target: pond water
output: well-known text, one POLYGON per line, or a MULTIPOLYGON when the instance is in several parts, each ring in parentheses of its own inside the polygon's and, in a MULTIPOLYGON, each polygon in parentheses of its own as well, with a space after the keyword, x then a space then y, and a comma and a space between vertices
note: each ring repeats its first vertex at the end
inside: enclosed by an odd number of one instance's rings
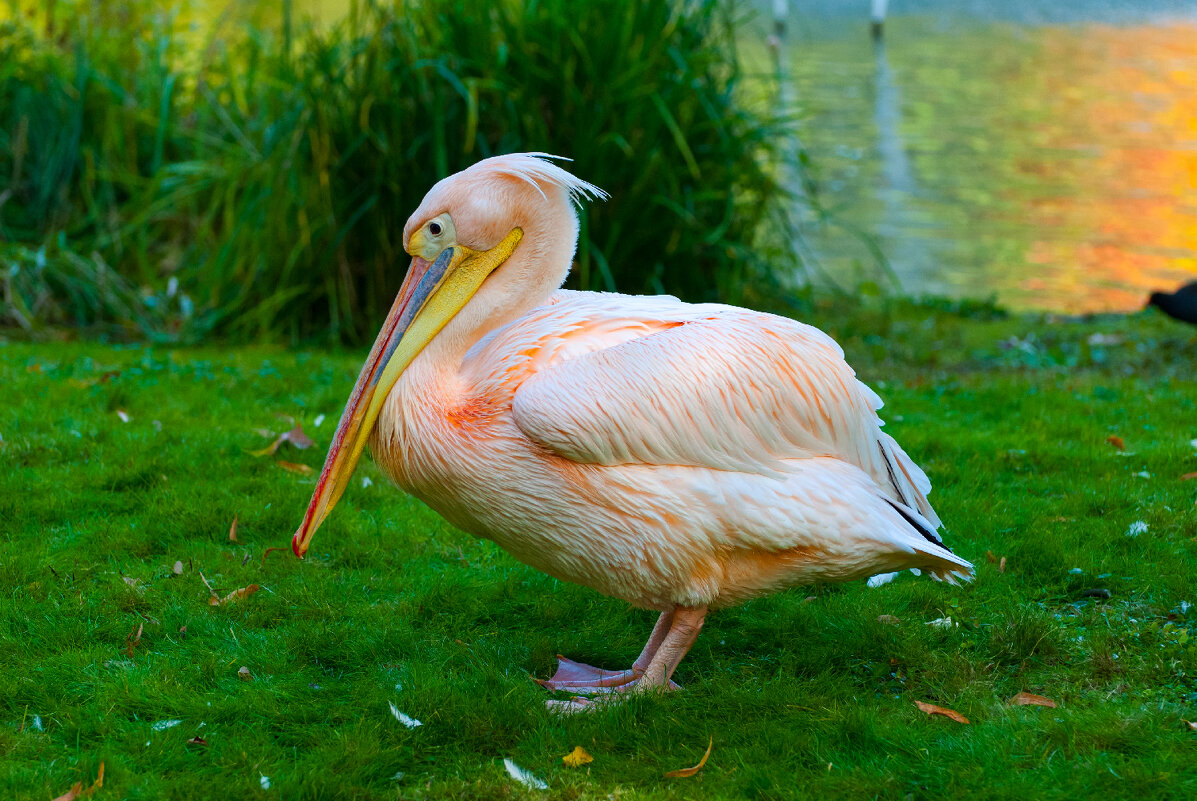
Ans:
POLYGON ((1007 307, 1080 313, 1140 309, 1149 290, 1197 278, 1197 4, 1157 2, 989 3, 892 2, 882 45, 872 43, 868 29, 868 1, 841 2, 793 2, 782 48, 803 119, 801 138, 815 165, 822 203, 834 211, 838 224, 812 228, 809 237, 821 271, 846 287, 877 271, 876 249, 883 253, 905 293, 996 298, 1007 307))

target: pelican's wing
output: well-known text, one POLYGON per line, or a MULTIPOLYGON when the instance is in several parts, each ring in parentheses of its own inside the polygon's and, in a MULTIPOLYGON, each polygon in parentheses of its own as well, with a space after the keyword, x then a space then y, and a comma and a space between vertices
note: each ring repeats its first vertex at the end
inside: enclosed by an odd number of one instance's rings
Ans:
MULTIPOLYGON (((702 466, 718 469, 777 475, 787 472, 786 460, 829 455, 857 466, 870 475, 890 498, 922 515, 935 528, 940 523, 926 498, 931 486, 924 473, 880 427, 878 395, 856 379, 837 343, 817 329, 786 318, 718 305, 689 306, 670 299, 639 336, 618 338, 612 346, 579 343, 564 350, 578 354, 544 364, 525 379, 512 400, 514 420, 524 435, 555 454, 575 462, 608 465, 635 463, 702 466)), ((583 336, 594 327, 578 327, 574 336, 583 336)))

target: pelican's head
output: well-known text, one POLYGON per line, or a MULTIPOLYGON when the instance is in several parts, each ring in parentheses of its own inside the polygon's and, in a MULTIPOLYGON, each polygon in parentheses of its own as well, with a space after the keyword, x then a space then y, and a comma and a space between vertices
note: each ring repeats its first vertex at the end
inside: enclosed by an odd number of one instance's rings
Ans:
POLYGON ((491 157, 436 183, 404 226, 404 246, 412 261, 404 281, 359 376, 341 418, 303 522, 293 537, 293 551, 302 558, 313 535, 338 501, 350 479, 389 392, 405 369, 451 320, 466 308, 493 273, 498 280, 504 265, 519 266, 501 281, 509 287, 528 281, 547 282, 554 290, 566 277, 576 244, 578 225, 574 204, 585 198, 605 198, 603 191, 545 160, 548 154, 532 153, 491 157))

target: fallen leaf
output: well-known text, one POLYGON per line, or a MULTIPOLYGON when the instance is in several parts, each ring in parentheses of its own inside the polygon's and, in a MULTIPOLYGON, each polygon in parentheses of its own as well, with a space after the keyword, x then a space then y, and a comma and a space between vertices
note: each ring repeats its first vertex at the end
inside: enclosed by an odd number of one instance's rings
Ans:
POLYGON ((127 576, 122 576, 122 580, 130 587, 136 589, 139 583, 139 580, 135 578, 127 576))
MULTIPOLYGON (((274 454, 283 443, 288 442, 301 450, 313 447, 316 443, 304 433, 300 425, 296 424, 292 429, 280 435, 269 445, 263 449, 247 451, 251 456, 262 457, 274 454)), ((257 433, 269 436, 270 432, 257 428, 257 433)))
POLYGON ((929 715, 940 715, 963 724, 969 724, 970 721, 965 717, 956 711, 920 701, 915 701, 915 703, 920 710, 929 715))
POLYGON ((1033 705, 1054 708, 1058 707, 1057 703, 1051 699, 1022 691, 1010 699, 1008 703, 1021 706, 1033 705))
POLYGON ((1125 446, 1124 442, 1121 437, 1114 435, 1106 437, 1106 442, 1120 451, 1125 451, 1125 446))
POLYGON ((205 746, 209 745, 204 737, 196 736, 187 741, 187 744, 192 745, 196 745, 205 746))
POLYGON ((286 551, 291 549, 286 546, 280 546, 278 547, 273 547, 269 548, 263 553, 262 560, 264 562, 266 558, 271 552, 278 551, 286 551))
POLYGON ((580 767, 581 765, 590 763, 594 761, 592 756, 585 751, 581 746, 576 746, 574 750, 568 754, 562 757, 563 763, 570 767, 580 767))
POLYGON ((248 668, 249 667, 243 666, 239 668, 237 675, 239 679, 245 681, 253 681, 254 677, 248 668))
POLYGON ((76 782, 67 792, 53 799, 53 801, 73 801, 78 798, 82 791, 82 782, 76 782))
POLYGON ((986 556, 987 562, 991 564, 996 564, 998 560, 995 554, 990 550, 986 550, 986 556))
POLYGON ((1180 478, 1181 481, 1186 481, 1190 480, 1197 479, 1197 472, 1191 472, 1183 475, 1180 478))
POLYGON ((220 601, 219 597, 200 571, 199 576, 204 584, 208 589, 210 593, 210 605, 215 605, 221 602, 220 601))
POLYGON ((279 460, 275 463, 284 469, 298 474, 307 475, 311 474, 314 472, 313 468, 305 464, 295 463, 279 460))
POLYGON ((54 801, 74 801, 74 799, 81 797, 90 797, 95 791, 103 786, 103 780, 105 768, 105 763, 101 761, 96 779, 86 791, 82 790, 82 782, 76 782, 68 792, 54 799, 54 801))
POLYGON ((173 567, 173 574, 177 576, 183 574, 183 565, 181 561, 176 561, 173 567))
POLYGON ((221 605, 243 599, 256 592, 261 588, 256 584, 249 584, 251 585, 238 589, 219 599, 214 595, 209 601, 210 606, 221 605))
POLYGON ((228 536, 229 540, 233 542, 237 542, 237 533, 238 515, 235 514, 234 518, 230 527, 228 536))
POLYGON ((282 435, 289 442, 297 448, 302 450, 312 447, 316 444, 313 440, 304 433, 300 424, 296 424, 294 428, 282 435))
POLYGON ((898 625, 901 621, 895 616, 887 614, 878 615, 877 622, 889 625, 898 625))
POLYGON ((517 765, 510 758, 504 758, 504 764, 507 772, 513 779, 529 788, 543 790, 548 789, 547 783, 517 765))
POLYGON ((710 755, 713 745, 713 735, 712 735, 705 753, 697 764, 691 768, 687 768, 671 771, 664 774, 664 778, 685 778, 693 776, 700 771, 705 764, 710 755))
POLYGON ((136 629, 130 632, 127 638, 127 642, 126 653, 129 658, 133 658, 134 648, 139 644, 142 634, 144 625, 143 623, 138 625, 136 629))
POLYGON ((1000 573, 1004 573, 1006 568, 1006 563, 1007 561, 1005 556, 1002 556, 1000 560, 998 568, 1000 573))
POLYGON ((394 703, 388 701, 393 716, 402 724, 408 728, 417 728, 423 724, 418 720, 410 717, 399 710, 394 703))

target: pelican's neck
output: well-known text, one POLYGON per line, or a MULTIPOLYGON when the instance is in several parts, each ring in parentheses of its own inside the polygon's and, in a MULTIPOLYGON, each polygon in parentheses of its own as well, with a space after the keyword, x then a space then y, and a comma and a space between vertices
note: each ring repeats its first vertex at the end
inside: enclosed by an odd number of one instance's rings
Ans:
POLYGON ((567 219, 560 219, 560 215, 550 216, 542 222, 523 225, 524 236, 510 258, 490 275, 475 294, 424 349, 416 360, 424 367, 434 367, 439 371, 457 371, 470 348, 487 334, 525 315, 532 310, 546 303, 567 277, 575 251, 578 226, 573 209, 566 200, 564 209, 567 219))

